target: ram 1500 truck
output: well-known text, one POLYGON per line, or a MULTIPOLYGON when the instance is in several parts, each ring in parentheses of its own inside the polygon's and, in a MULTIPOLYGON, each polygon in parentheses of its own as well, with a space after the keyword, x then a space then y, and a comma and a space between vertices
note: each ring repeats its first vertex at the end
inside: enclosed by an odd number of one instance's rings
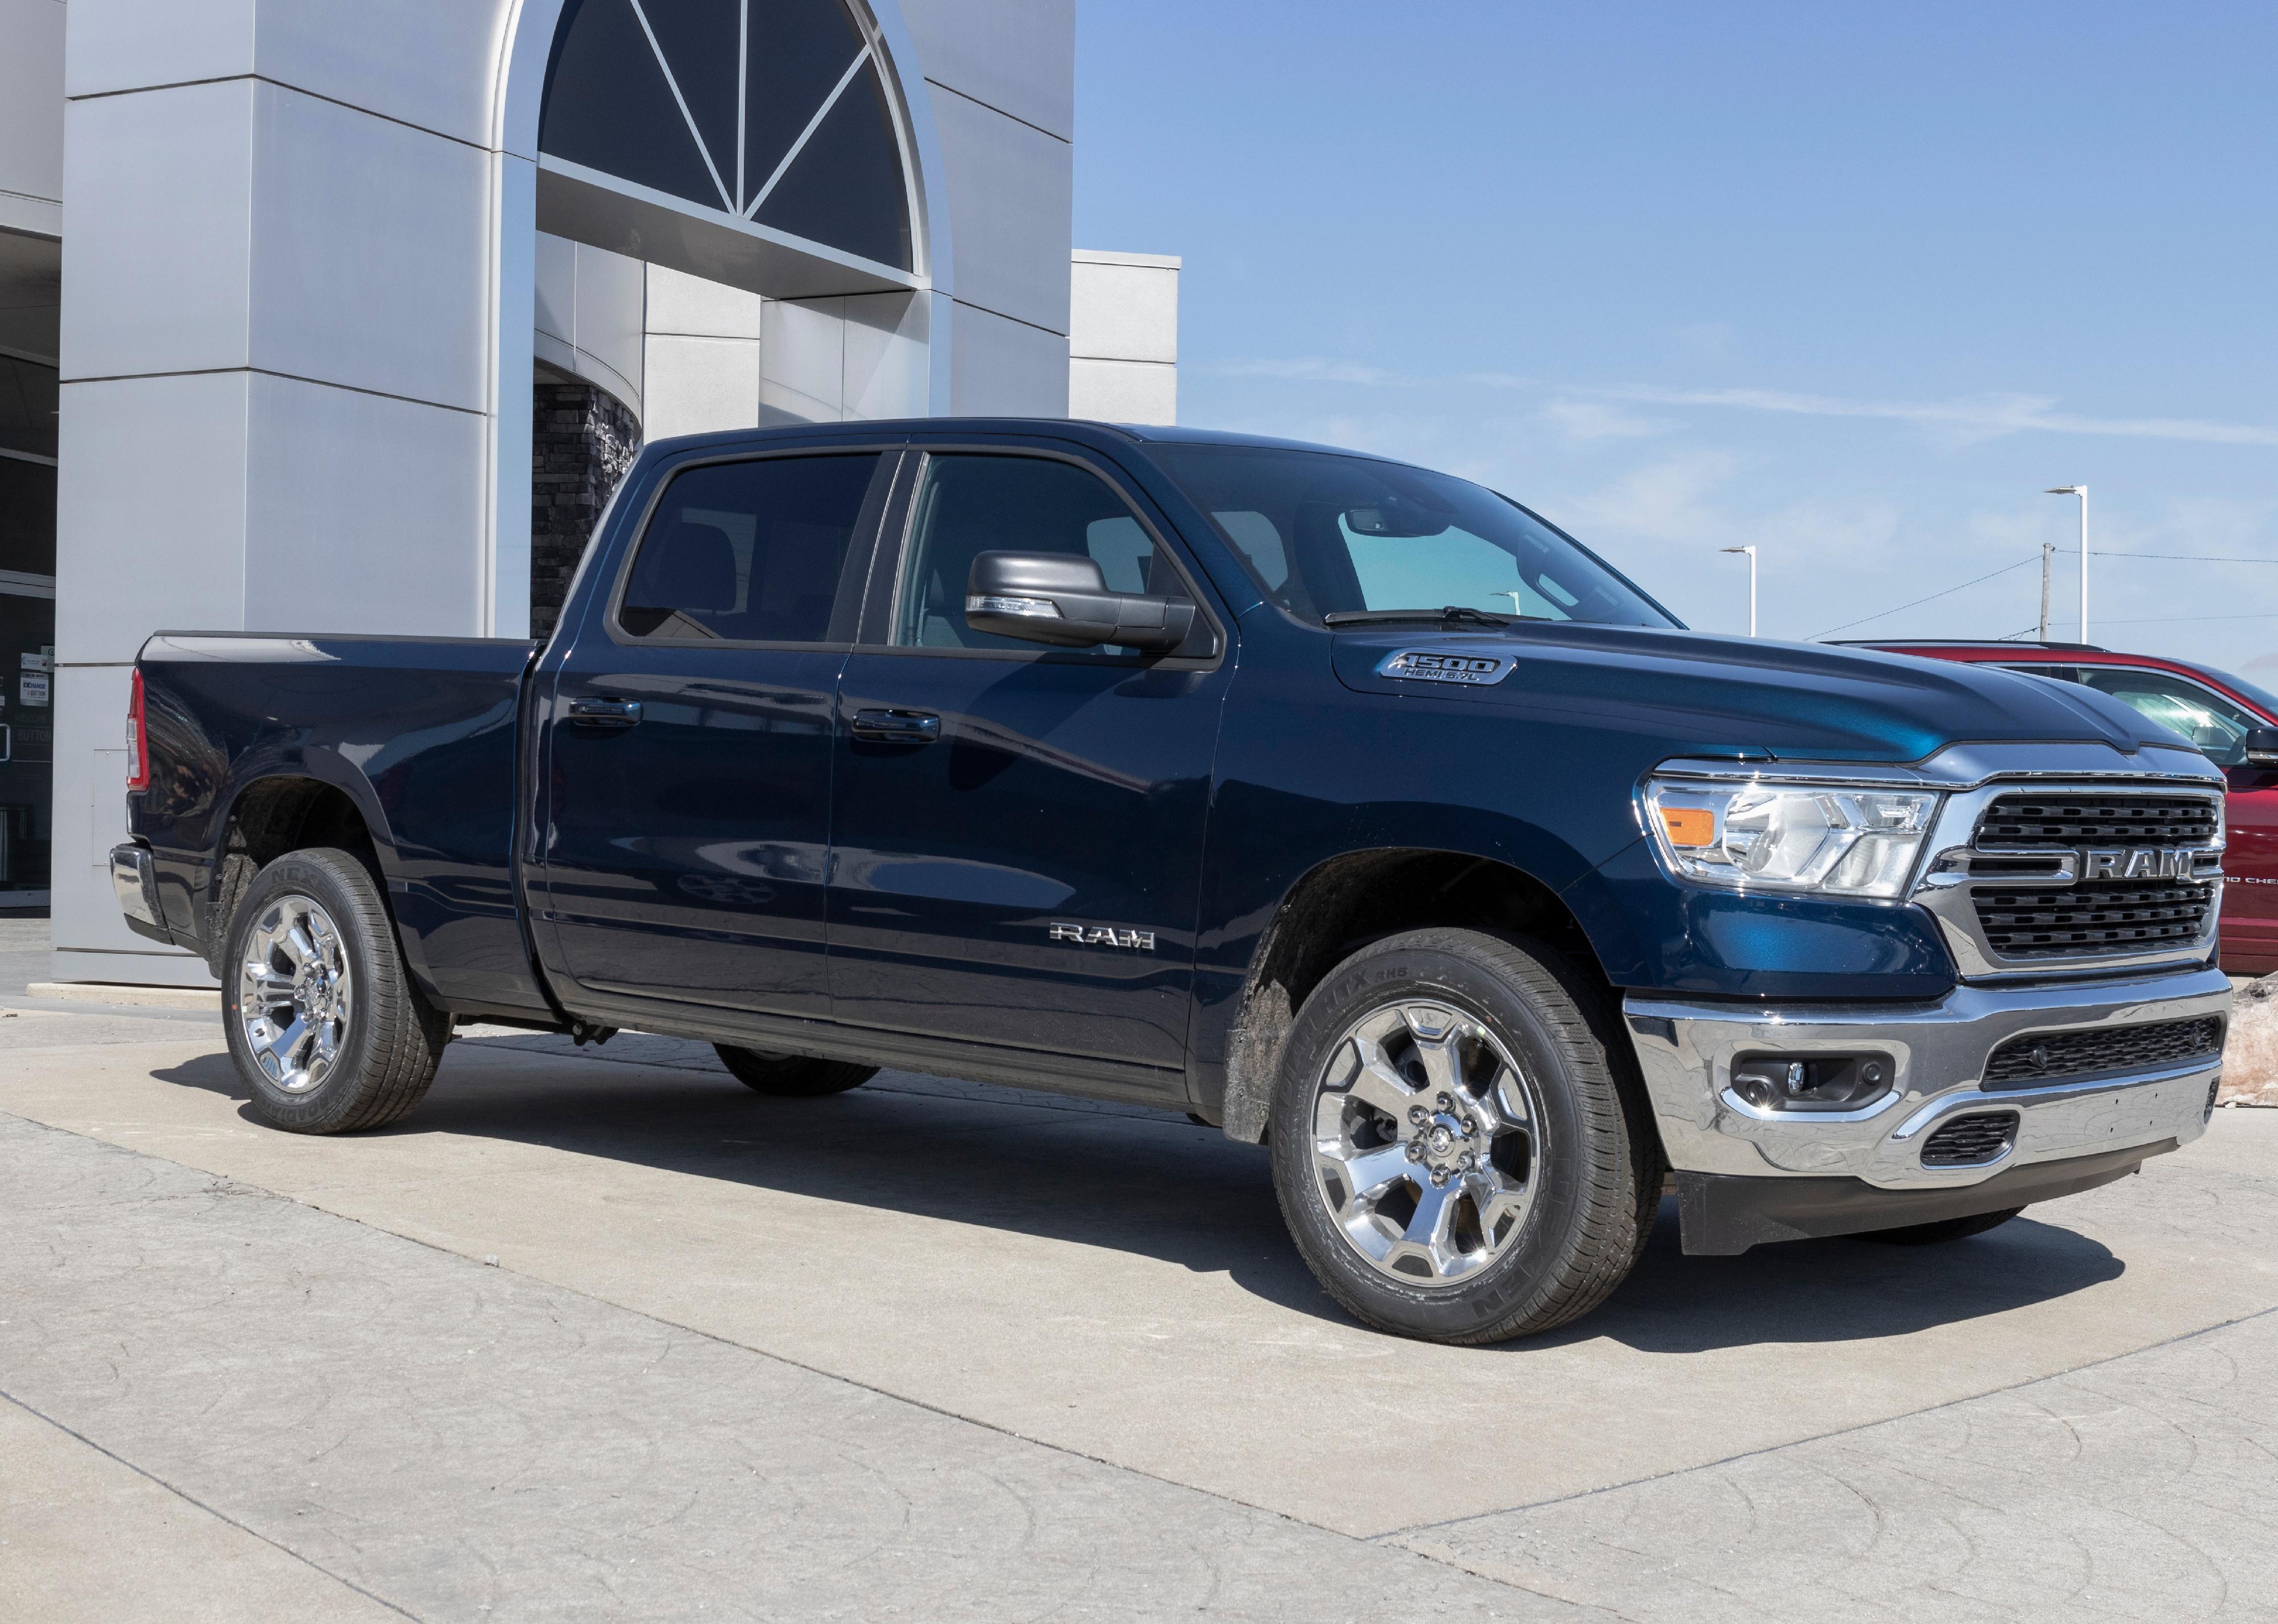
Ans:
POLYGON ((2230 993, 2213 964, 2223 835, 2221 775, 2183 742, 2107 696, 1977 666, 1693 633, 1582 545, 1513 501, 1467 481, 1364 454, 1241 436, 1055 422, 930 420, 747 431, 668 441, 644 451, 604 517, 549 640, 161 633, 134 670, 128 842, 111 854, 118 897, 135 930, 204 956, 221 983, 227 1045, 264 1119, 295 1132, 373 1128, 414 1108, 458 1022, 509 1022, 600 1040, 625 1026, 705 1041, 761 1095, 828 1096, 891 1066, 1181 1110, 1261 1143, 1295 1243, 1334 1300, 1372 1326, 1456 1343, 1537 1332, 1585 1314, 1624 1278, 1672 1182, 1687 1252, 1840 1233, 1951 1239, 2121 1176, 2202 1133, 2218 1080, 2230 993))

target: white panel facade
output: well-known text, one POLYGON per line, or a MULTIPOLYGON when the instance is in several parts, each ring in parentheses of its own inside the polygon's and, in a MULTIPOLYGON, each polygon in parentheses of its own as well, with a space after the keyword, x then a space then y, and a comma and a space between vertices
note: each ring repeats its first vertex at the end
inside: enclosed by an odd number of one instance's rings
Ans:
POLYGON ((59 234, 63 162, 63 110, 60 92, 64 69, 66 9, 60 0, 0 0, 0 229, 50 236, 59 234))
POLYGON ((485 405, 487 377, 484 349, 489 298, 487 159, 478 149, 305 95, 256 82, 253 147, 252 364, 259 368, 479 412, 485 405))
MULTIPOLYGON (((147 636, 155 629, 237 626, 242 599, 249 377, 241 370, 195 375, 67 383, 62 388, 58 478, 57 659, 59 667, 130 663, 147 636)), ((67 754, 60 741, 88 736, 81 718, 65 712, 58 715, 58 771, 67 754)), ((90 736, 106 744, 115 742, 106 721, 90 736)))
POLYGON ((68 27, 65 86, 67 96, 78 98, 241 76, 254 71, 256 0, 72 0, 68 27))
POLYGON ((1070 143, 960 96, 935 97, 935 112, 944 156, 946 189, 954 216, 955 296, 959 301, 1065 336, 1067 330, 1072 220, 1073 149, 1070 143))
POLYGON ((466 541, 486 482, 485 423, 480 415, 256 373, 250 382, 241 614, 229 624, 248 629, 479 636, 483 559, 466 541))
POLYGON ((597 385, 640 417, 643 411, 647 286, 654 269, 632 259, 540 232, 536 238, 533 281, 535 358, 559 370, 597 385))
POLYGON ((988 106, 1072 143, 1074 138, 1074 17, 1067 0, 902 0, 900 10, 929 82, 988 106))
POLYGON ((1154 362, 1138 362, 1070 357, 1068 378, 1068 415, 1074 418, 1122 423, 1168 425, 1177 422, 1177 374, 1175 366, 1154 362))
POLYGON ((1176 422, 1179 258, 1173 256, 1079 250, 1072 255, 1069 412, 1073 416, 1115 422, 1166 424, 1176 422))
POLYGON ((253 84, 240 80, 70 103, 67 111, 65 289, 60 324, 63 377, 109 377, 245 366, 248 356, 253 84))
POLYGON ((988 311, 959 304, 955 312, 958 364, 950 410, 957 416, 1067 416, 1068 361, 1066 340, 1060 334, 1005 319, 988 311))
POLYGON ((650 441, 687 434, 756 426, 761 420, 761 345, 750 339, 652 333, 646 343, 644 437, 650 441))

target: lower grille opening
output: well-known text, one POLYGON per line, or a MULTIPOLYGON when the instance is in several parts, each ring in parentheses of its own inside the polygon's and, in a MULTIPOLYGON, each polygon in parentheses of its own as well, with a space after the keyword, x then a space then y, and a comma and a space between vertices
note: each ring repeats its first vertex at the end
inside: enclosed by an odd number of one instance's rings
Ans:
POLYGON ((1955 1117, 1936 1130, 1923 1146, 1921 1159, 1925 1167, 1959 1167, 1983 1164, 1998 1159, 2011 1147, 2021 1120, 2016 1111, 1975 1112, 1955 1117))
POLYGON ((1972 896, 1979 923, 1992 952, 2009 957, 2053 957, 2150 951, 2167 946, 2185 947, 2199 939, 2213 899, 2212 885, 2164 881, 2083 882, 2068 887, 1980 888, 1972 896))
POLYGON ((2225 1025, 2220 1016, 2208 1016, 2190 1019, 2026 1035, 2007 1041, 1991 1053, 1983 1077, 1986 1087, 2029 1086, 2042 1081, 2106 1072, 2144 1071, 2221 1055, 2225 1025))

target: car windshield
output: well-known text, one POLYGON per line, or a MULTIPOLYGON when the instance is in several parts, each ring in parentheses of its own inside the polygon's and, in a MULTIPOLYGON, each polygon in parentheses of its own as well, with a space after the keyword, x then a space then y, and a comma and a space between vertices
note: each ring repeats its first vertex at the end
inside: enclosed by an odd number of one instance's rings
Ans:
POLYGON ((1276 447, 1168 445, 1153 447, 1156 455, 1212 519, 1270 600, 1312 623, 1356 612, 1420 611, 1434 614, 1449 606, 1506 617, 1665 628, 1679 623, 1577 543, 1510 501, 1471 482, 1407 466, 1355 456, 1276 447))
POLYGON ((2267 718, 2278 719, 2278 696, 2255 683, 2213 667, 2201 667, 2209 676, 2221 682, 2260 709, 2267 718))

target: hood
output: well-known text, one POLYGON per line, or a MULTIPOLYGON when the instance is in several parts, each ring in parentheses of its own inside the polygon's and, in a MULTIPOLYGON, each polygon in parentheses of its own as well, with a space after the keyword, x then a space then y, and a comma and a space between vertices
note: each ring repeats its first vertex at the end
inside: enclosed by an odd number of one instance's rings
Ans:
POLYGON ((1428 625, 1352 627, 1335 633, 1333 658, 1339 680, 1358 691, 1516 707, 1544 718, 1601 723, 1682 741, 1691 753, 1752 759, 1913 762, 1953 743, 2007 741, 2103 743, 2131 754, 2150 744, 2175 748, 2182 740, 2120 702, 2075 684, 1988 667, 1868 651, 1655 629, 1522 621, 1508 628, 1444 632, 1428 625), (1378 670, 1390 657, 1409 650, 1511 661, 1511 669, 1492 682, 1468 683, 1382 676, 1378 670))

